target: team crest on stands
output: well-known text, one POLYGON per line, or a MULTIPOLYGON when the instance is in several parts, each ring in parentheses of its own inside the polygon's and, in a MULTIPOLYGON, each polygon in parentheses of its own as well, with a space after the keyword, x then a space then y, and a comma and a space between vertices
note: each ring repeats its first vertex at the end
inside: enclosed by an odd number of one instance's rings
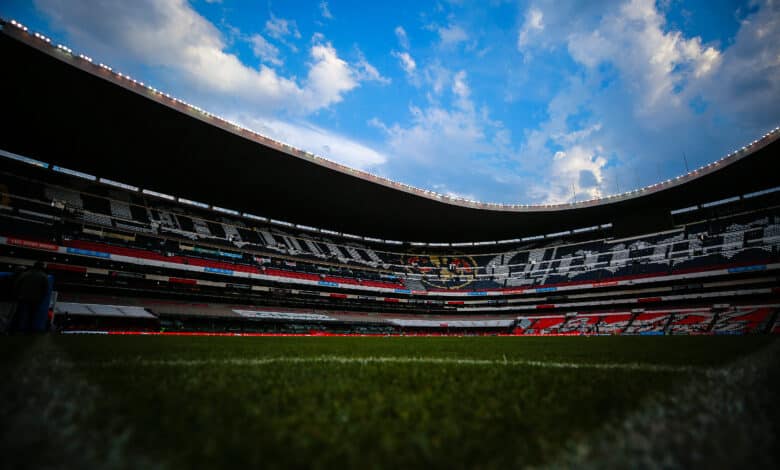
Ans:
POLYGON ((475 260, 469 256, 409 255, 405 259, 406 270, 411 273, 424 275, 421 280, 427 287, 450 289, 458 289, 466 287, 474 281, 477 268, 475 260))

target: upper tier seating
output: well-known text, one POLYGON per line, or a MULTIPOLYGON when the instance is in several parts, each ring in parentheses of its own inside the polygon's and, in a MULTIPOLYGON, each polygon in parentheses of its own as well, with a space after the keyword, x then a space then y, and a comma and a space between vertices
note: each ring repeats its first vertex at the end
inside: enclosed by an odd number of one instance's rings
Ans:
POLYGON ((49 200, 62 202, 74 208, 83 208, 83 203, 80 195, 78 192, 58 187, 45 187, 45 195, 49 200))
MULTIPOLYGON (((40 190, 30 189, 36 185, 29 183, 25 193, 42 195, 49 200, 65 203, 85 224, 140 233, 158 234, 195 243, 201 240, 211 245, 239 251, 251 259, 253 250, 298 258, 298 266, 290 271, 308 271, 351 279, 338 282, 382 286, 391 285, 397 289, 490 291, 521 286, 543 286, 614 279, 626 276, 646 276, 706 269, 713 267, 763 263, 778 259, 780 244, 780 210, 771 207, 762 213, 740 215, 721 220, 698 223, 666 232, 619 240, 604 239, 566 245, 541 246, 542 242, 525 243, 503 249, 496 247, 497 253, 468 255, 412 255, 379 250, 353 241, 336 240, 309 233, 294 234, 274 226, 249 227, 247 220, 235 220, 193 207, 155 200, 147 207, 137 206, 138 201, 144 202, 139 194, 115 189, 83 193, 53 185, 40 183, 40 190), (386 275, 390 271, 406 282, 386 282, 371 268, 381 268, 386 275), (318 263, 335 265, 319 271, 318 263), (348 268, 354 272, 337 272, 348 268)), ((11 188, 22 186, 12 182, 11 188)))

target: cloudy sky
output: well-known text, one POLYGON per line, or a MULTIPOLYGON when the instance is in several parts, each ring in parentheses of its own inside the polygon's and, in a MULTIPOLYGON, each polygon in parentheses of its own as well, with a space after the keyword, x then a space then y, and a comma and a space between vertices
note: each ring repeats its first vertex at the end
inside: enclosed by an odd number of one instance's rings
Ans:
POLYGON ((363 0, 265 1, 239 0, 6 0, 0 3, 0 13, 146 83, 267 135, 330 159, 426 189, 482 201, 512 203, 566 202, 622 192, 685 173, 685 157, 691 169, 717 159, 780 124, 780 0, 648 0, 414 1, 372 2, 363 0))

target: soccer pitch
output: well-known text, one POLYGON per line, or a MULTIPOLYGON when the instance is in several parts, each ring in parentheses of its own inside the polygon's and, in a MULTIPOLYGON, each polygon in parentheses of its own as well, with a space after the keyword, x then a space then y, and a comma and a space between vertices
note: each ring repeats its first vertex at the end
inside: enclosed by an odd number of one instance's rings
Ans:
POLYGON ((298 338, 49 336, 32 338, 9 337, 0 342, 2 374, 2 455, 29 467, 171 468, 243 466, 329 468, 394 468, 415 467, 470 468, 606 466, 776 465, 779 412, 776 406, 780 342, 770 337, 361 338, 357 337, 298 338))

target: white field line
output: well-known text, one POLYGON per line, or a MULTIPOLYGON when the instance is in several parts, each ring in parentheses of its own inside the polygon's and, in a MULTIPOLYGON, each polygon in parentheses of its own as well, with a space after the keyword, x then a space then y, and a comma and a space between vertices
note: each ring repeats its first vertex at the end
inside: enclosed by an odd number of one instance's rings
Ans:
POLYGON ((221 365, 232 366, 260 366, 274 364, 327 364, 325 363, 366 365, 373 364, 417 364, 471 366, 518 366, 544 368, 565 369, 629 370, 634 371, 687 373, 692 372, 711 372, 716 370, 705 366, 698 367, 637 363, 589 363, 530 360, 451 358, 418 357, 408 356, 378 356, 356 357, 329 355, 306 357, 284 357, 286 356, 247 359, 234 358, 193 360, 181 359, 156 359, 134 358, 126 360, 113 360, 90 363, 90 365, 115 367, 124 365, 194 367, 221 365))

